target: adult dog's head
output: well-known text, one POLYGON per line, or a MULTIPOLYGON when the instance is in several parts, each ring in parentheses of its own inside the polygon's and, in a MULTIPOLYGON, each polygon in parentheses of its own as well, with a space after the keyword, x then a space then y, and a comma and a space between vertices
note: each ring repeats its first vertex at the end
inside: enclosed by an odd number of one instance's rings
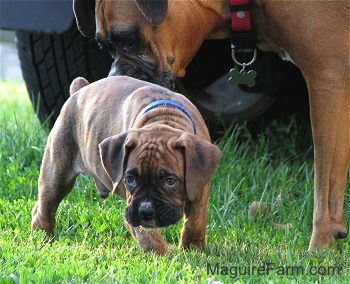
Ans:
POLYGON ((95 17, 91 10, 91 6, 88 0, 74 0, 74 11, 79 29, 84 36, 95 36, 100 44, 110 51, 115 60, 116 74, 134 77, 159 84, 171 88, 173 79, 185 76, 185 68, 197 51, 204 40, 209 36, 218 38, 225 36, 227 27, 224 15, 228 10, 228 1, 205 1, 151 0, 96 0, 95 9, 95 17))

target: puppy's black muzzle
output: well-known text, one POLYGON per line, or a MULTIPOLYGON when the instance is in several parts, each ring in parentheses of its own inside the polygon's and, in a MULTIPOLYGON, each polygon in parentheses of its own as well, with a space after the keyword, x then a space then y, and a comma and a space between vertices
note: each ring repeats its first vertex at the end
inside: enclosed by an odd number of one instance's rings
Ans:
POLYGON ((112 76, 123 75, 128 76, 156 84, 167 88, 173 90, 175 89, 175 86, 173 78, 170 72, 159 72, 157 67, 144 61, 140 62, 136 62, 136 61, 128 58, 118 57, 112 64, 110 72, 108 76, 112 76))
POLYGON ((146 228, 157 228, 166 227, 173 224, 177 222, 182 218, 183 214, 183 209, 168 203, 160 202, 156 202, 152 204, 154 205, 148 203, 144 204, 137 202, 133 202, 127 206, 125 213, 125 218, 129 224, 133 227, 137 227, 141 225, 146 228))
POLYGON ((153 218, 155 214, 155 210, 152 205, 147 204, 145 205, 140 205, 140 207, 138 209, 138 213, 141 218, 145 220, 149 220, 153 218))

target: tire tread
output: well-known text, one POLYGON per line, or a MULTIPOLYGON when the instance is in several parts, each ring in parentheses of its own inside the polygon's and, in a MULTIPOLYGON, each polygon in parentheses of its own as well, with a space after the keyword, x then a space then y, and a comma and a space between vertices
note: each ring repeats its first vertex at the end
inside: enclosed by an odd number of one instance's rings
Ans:
POLYGON ((79 76, 85 77, 90 83, 108 75, 112 59, 106 52, 99 50, 96 43, 89 39, 83 38, 73 23, 70 29, 62 33, 42 33, 22 31, 16 31, 18 55, 20 60, 23 77, 33 106, 37 113, 38 118, 42 122, 48 121, 49 127, 52 127, 59 114, 61 108, 69 96, 69 87, 72 80, 79 76))

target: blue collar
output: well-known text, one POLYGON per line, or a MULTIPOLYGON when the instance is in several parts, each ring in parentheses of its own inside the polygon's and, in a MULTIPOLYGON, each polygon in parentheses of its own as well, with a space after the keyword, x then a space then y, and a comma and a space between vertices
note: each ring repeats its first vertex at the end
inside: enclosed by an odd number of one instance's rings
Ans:
POLYGON ((142 115, 155 108, 161 106, 167 106, 175 108, 180 110, 189 118, 191 122, 193 127, 193 131, 196 136, 196 127, 193 119, 187 110, 180 104, 176 102, 168 100, 156 100, 144 107, 137 116, 135 120, 134 124, 139 120, 142 115))

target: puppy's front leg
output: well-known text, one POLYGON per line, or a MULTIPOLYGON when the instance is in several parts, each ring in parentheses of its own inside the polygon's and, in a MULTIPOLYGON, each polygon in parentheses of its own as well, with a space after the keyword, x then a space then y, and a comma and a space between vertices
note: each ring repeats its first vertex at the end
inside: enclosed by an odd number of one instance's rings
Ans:
POLYGON ((32 211, 32 221, 31 225, 33 230, 44 230, 51 238, 54 234, 55 216, 59 204, 62 200, 71 190, 74 184, 76 176, 71 168, 70 162, 72 161, 69 149, 65 149, 64 144, 56 143, 56 141, 51 142, 51 138, 49 138, 45 152, 39 178, 39 198, 32 211), (58 148, 55 147, 56 144, 58 148))
POLYGON ((210 186, 208 183, 204 188, 201 195, 199 199, 187 204, 185 208, 185 219, 181 235, 180 243, 180 247, 184 248, 188 248, 192 243, 200 248, 203 248, 205 244, 206 228, 208 220, 208 203, 210 186))
POLYGON ((167 253, 168 251, 168 246, 166 242, 161 235, 159 230, 144 230, 141 226, 137 227, 133 227, 126 221, 125 220, 125 224, 132 235, 137 241, 140 246, 145 252, 152 251, 159 255, 163 255, 167 253))

